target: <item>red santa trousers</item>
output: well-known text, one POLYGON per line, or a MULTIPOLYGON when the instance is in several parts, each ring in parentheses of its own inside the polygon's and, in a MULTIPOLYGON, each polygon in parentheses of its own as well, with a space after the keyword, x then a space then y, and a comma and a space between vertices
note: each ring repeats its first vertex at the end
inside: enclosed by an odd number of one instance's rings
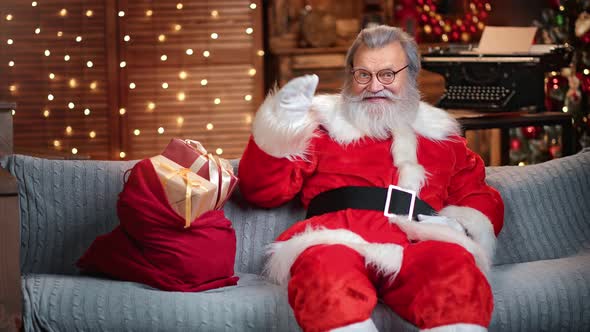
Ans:
POLYGON ((478 268, 472 255, 462 247, 456 244, 434 241, 409 243, 397 226, 388 222, 385 218, 360 218, 355 212, 356 218, 314 218, 298 223, 280 236, 278 240, 286 240, 317 223, 328 229, 347 229, 374 243, 390 243, 394 240, 404 248, 401 269, 395 276, 380 274, 373 265, 366 266, 365 258, 353 249, 341 244, 323 244, 309 247, 298 256, 290 270, 291 278, 288 285, 289 302, 301 327, 306 331, 324 331, 362 321, 369 318, 379 298, 401 317, 422 329, 461 323, 474 324, 487 327, 490 322, 493 309, 493 298, 490 286, 485 276, 478 268))

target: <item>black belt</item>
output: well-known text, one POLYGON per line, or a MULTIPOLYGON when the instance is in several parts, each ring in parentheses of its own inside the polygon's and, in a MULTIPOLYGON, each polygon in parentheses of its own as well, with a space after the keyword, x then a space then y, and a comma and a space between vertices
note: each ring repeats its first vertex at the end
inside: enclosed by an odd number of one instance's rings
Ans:
POLYGON ((417 197, 413 191, 400 188, 392 185, 387 188, 353 186, 343 187, 323 192, 314 197, 309 204, 306 218, 308 218, 326 213, 347 209, 347 208, 383 211, 386 216, 393 215, 411 215, 415 221, 418 214, 431 215, 435 215, 436 211, 427 203, 417 197))

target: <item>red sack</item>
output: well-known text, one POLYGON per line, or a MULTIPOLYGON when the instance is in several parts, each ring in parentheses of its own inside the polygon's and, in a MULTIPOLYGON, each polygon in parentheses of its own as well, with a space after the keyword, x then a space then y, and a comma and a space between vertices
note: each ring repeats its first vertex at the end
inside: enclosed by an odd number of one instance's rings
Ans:
POLYGON ((78 260, 77 265, 82 271, 90 273, 100 273, 118 279, 143 283, 162 290, 171 291, 199 291, 237 284, 238 277, 234 275, 234 266, 236 247, 236 237, 230 221, 224 215, 222 210, 210 211, 203 214, 191 223, 190 227, 185 228, 185 219, 174 210, 168 202, 162 185, 149 158, 137 163, 132 169, 128 180, 119 196, 117 209, 120 225, 108 234, 97 237, 85 254, 78 260))

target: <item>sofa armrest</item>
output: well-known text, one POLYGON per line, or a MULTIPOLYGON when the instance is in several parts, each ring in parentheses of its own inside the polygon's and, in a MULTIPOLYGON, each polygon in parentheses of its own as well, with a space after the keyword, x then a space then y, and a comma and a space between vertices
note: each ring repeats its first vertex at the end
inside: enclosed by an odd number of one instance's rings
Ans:
POLYGON ((18 197, 18 189, 16 179, 7 171, 0 167, 0 281, 0 328, 7 328, 8 331, 20 331, 22 324, 22 299, 20 265, 20 227, 18 197))

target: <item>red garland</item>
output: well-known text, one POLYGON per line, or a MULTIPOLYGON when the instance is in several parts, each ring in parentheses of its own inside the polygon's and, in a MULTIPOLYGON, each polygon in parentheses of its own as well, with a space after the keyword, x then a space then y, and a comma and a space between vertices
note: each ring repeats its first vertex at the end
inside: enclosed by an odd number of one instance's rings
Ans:
POLYGON ((468 3, 468 9, 462 18, 457 18, 445 17, 437 12, 437 0, 416 0, 416 7, 418 14, 419 27, 418 32, 419 39, 423 40, 449 42, 469 42, 477 36, 483 31, 487 19, 491 10, 490 0, 470 0, 468 3))

